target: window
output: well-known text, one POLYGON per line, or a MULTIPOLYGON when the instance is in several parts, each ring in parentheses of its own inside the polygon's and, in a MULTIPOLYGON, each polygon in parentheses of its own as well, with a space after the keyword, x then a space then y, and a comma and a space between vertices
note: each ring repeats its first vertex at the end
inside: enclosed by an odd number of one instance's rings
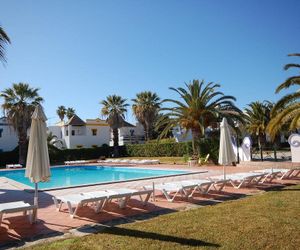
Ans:
POLYGON ((76 135, 75 134, 75 130, 72 130, 71 133, 72 136, 76 135))
POLYGON ((94 136, 98 135, 97 134, 97 129, 91 129, 93 137, 94 136))
POLYGON ((0 137, 2 137, 2 135, 3 129, 0 129, 0 137))
POLYGON ((66 130, 66 136, 68 136, 68 130, 66 130))

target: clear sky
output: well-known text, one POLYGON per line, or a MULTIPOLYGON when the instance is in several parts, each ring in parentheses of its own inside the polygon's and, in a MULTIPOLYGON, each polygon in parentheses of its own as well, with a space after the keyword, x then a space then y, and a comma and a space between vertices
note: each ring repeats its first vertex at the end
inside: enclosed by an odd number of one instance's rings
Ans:
MULTIPOLYGON (((56 110, 59 105, 75 108, 81 119, 100 117, 100 101, 110 94, 118 94, 130 101, 138 92, 146 90, 155 91, 161 98, 178 97, 167 88, 183 86, 184 82, 188 82, 193 79, 202 79, 222 84, 221 90, 226 94, 234 95, 237 99, 237 104, 241 109, 254 100, 266 100, 276 101, 281 96, 273 94, 276 86, 289 76, 294 75, 295 71, 283 71, 283 64, 297 61, 293 58, 286 57, 288 53, 300 52, 300 0, 294 0, 204 0, 191 1, 175 0, 171 1, 159 0, 152 1, 138 0, 106 0, 54 0, 34 1, 0 0, 0 23, 12 40, 12 44, 7 47, 8 64, 4 67, 0 64, 0 90, 10 87, 12 83, 27 82, 32 86, 40 88, 40 95, 45 99, 44 106, 50 125, 58 121, 56 110)), ((127 115, 128 121, 135 121, 130 110, 127 115)))

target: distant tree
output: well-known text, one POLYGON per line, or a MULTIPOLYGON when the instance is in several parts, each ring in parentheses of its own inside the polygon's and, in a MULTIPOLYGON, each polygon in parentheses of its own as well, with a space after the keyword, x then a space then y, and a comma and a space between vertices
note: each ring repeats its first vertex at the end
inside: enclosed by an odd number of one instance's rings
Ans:
POLYGON ((249 104, 247 108, 245 109, 246 117, 246 128, 249 133, 253 136, 257 138, 259 148, 261 156, 261 160, 263 160, 263 144, 265 143, 266 137, 267 127, 271 119, 271 111, 273 107, 272 103, 266 101, 262 102, 257 101, 249 104))
POLYGON ((143 125, 145 132, 145 139, 148 140, 154 139, 153 138, 154 123, 158 115, 158 111, 160 107, 160 99, 157 94, 150 91, 146 91, 136 94, 136 98, 131 100, 135 103, 132 106, 133 112, 136 117, 137 120, 143 125))
POLYGON ((6 62, 5 51, 5 45, 10 43, 10 39, 2 27, 0 25, 0 62, 1 60, 4 64, 6 62))
MULTIPOLYGON (((293 93, 289 94, 282 97, 275 105, 272 111, 272 119, 269 124, 267 129, 270 136, 274 140, 279 131, 282 131, 283 127, 287 127, 288 131, 293 131, 300 128, 300 88, 293 93)), ((276 92, 277 93, 292 86, 300 86, 300 75, 290 77, 284 82, 277 87, 276 92)), ((288 64, 284 66, 285 71, 292 68, 300 69, 300 64, 288 64)), ((298 53, 287 55, 290 56, 300 56, 299 52, 298 53)))
POLYGON ((19 163, 23 165, 25 164, 28 143, 27 132, 31 124, 31 117, 36 105, 43 101, 42 97, 40 97, 38 93, 39 89, 37 88, 31 88, 28 84, 24 83, 20 83, 16 84, 14 83, 11 88, 6 89, 0 93, 0 96, 4 98, 4 102, 2 105, 3 110, 4 110, 8 120, 12 125, 18 136, 19 152, 19 163))
POLYGON ((110 127, 111 127, 113 134, 114 155, 115 157, 119 156, 119 134, 118 129, 124 125, 125 115, 127 111, 127 107, 130 105, 126 103, 126 99, 124 99, 120 96, 114 95, 110 95, 106 98, 107 99, 100 102, 103 106, 101 110, 101 114, 107 118, 106 120, 110 127))
POLYGON ((75 115, 75 109, 73 108, 67 108, 66 113, 67 118, 69 119, 73 118, 71 117, 75 115))
POLYGON ((205 128, 213 122, 219 121, 222 117, 226 117, 230 119, 235 119, 239 120, 241 116, 241 112, 234 104, 235 98, 232 96, 225 95, 217 89, 221 86, 212 82, 205 84, 204 81, 194 80, 190 83, 185 85, 186 88, 178 87, 180 88, 169 88, 179 94, 181 100, 165 99, 163 102, 174 104, 174 107, 162 108, 161 111, 168 111, 159 120, 157 126, 165 126, 165 128, 161 134, 161 137, 167 134, 173 127, 179 126, 186 129, 186 131, 191 131, 192 135, 193 152, 195 156, 200 154, 200 150, 199 146, 196 142, 200 140, 204 135, 205 128))
POLYGON ((61 121, 63 121, 65 116, 67 112, 66 108, 64 107, 66 106, 60 106, 58 107, 56 112, 59 117, 61 121))

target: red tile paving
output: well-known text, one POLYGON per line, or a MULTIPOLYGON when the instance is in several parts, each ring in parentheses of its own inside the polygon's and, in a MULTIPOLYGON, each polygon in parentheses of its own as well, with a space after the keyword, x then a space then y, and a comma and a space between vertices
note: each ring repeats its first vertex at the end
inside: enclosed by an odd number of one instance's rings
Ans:
MULTIPOLYGON (((51 198, 54 195, 60 195, 99 190, 116 187, 122 187, 139 188, 143 185, 154 182, 159 183, 165 181, 196 178, 222 174, 223 167, 217 166, 204 166, 206 167, 188 168, 192 170, 208 170, 207 173, 198 174, 187 176, 183 176, 169 177, 162 179, 135 181, 116 184, 81 187, 43 192, 39 193, 38 223, 30 225, 28 219, 20 213, 9 214, 5 216, 0 227, 0 246, 10 242, 34 239, 47 236, 63 234, 71 229, 90 224, 107 222, 117 218, 125 217, 167 209, 175 211, 195 204, 200 205, 215 204, 227 199, 233 199, 260 192, 264 189, 279 184, 295 184, 300 183, 300 178, 290 180, 276 181, 271 184, 260 185, 257 187, 235 189, 227 185, 224 192, 211 192, 207 195, 197 195, 188 201, 179 197, 172 203, 166 201, 162 196, 158 196, 155 202, 151 201, 144 207, 138 200, 131 199, 125 209, 120 209, 116 203, 111 203, 106 206, 103 212, 96 214, 92 208, 88 206, 82 207, 78 212, 78 216, 73 219, 69 216, 66 206, 61 212, 57 212, 51 198)), ((7 181, 5 178, 0 178, 0 203, 21 200, 32 203, 33 199, 33 193, 26 192, 12 182, 7 181)), ((254 170, 263 168, 261 166, 227 167, 227 173, 242 172, 254 170)), ((155 167, 166 168, 187 169, 187 166, 171 165, 158 165, 155 167)), ((278 165, 275 167, 282 167, 278 165)))

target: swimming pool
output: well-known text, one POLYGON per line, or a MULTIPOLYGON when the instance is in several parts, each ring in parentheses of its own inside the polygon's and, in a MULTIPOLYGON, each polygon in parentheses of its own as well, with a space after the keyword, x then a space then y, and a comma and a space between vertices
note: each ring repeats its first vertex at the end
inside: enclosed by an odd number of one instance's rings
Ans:
MULTIPOLYGON (((63 167, 51 167, 51 177, 50 182, 39 183, 39 189, 44 189, 63 188, 75 186, 98 184, 99 183, 113 182, 131 180, 155 177, 164 176, 185 174, 190 173, 189 171, 173 170, 144 169, 139 168, 125 167, 89 166, 67 166, 63 167)), ((0 171, 0 177, 5 177, 21 183, 34 188, 34 183, 31 183, 28 178, 25 177, 25 169, 20 170, 0 171)))

